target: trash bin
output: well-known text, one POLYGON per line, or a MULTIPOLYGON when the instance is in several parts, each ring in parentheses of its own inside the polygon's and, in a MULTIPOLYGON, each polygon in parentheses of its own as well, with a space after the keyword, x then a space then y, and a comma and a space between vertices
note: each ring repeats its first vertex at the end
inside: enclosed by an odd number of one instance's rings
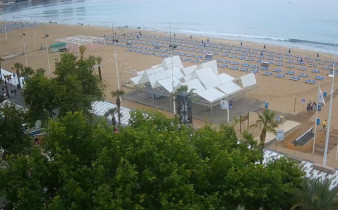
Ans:
POLYGON ((323 97, 326 97, 327 96, 327 92, 325 90, 323 93, 323 97))
POLYGON ((321 106, 323 105, 319 104, 318 105, 318 111, 321 111, 321 106))
POLYGON ((268 101, 265 101, 265 108, 267 109, 269 106, 268 101))
POLYGON ((318 125, 320 125, 320 118, 317 118, 316 123, 318 125))

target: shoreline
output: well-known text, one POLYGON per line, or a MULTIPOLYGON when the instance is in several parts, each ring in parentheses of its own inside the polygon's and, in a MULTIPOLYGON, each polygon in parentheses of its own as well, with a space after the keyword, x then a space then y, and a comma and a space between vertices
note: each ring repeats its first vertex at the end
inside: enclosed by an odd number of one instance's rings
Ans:
MULTIPOLYGON (((137 31, 145 31, 153 33, 160 33, 164 35, 170 35, 170 29, 172 34, 175 33, 179 35, 188 37, 192 35, 192 36, 204 39, 211 38, 216 40, 220 40, 232 42, 244 42, 250 45, 268 45, 274 47, 278 47, 285 48, 286 50, 290 49, 302 51, 306 51, 320 53, 336 55, 338 51, 338 44, 333 43, 319 42, 311 40, 305 40, 294 38, 283 38, 273 37, 254 35, 236 34, 215 32, 211 32, 192 30, 176 29, 154 28, 143 27, 129 26, 126 28, 123 26, 118 25, 113 30, 126 29, 137 31), (314 44, 319 46, 308 46, 300 44, 301 43, 314 44), (333 49, 322 49, 323 45, 330 47, 333 49)), ((36 24, 36 26, 51 25, 75 26, 84 27, 90 27, 106 29, 106 30, 111 29, 112 31, 112 27, 100 25, 97 25, 81 23, 74 24, 70 23, 60 23, 49 21, 50 22, 32 21, 5 21, 7 22, 27 23, 32 24, 36 24)), ((0 21, 0 27, 4 22, 4 21, 0 21)))

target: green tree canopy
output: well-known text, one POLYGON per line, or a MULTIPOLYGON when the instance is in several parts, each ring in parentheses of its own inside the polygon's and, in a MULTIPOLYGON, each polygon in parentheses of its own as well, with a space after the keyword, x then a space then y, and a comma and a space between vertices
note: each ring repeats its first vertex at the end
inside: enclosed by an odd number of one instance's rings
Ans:
POLYGON ((81 112, 69 112, 61 119, 57 121, 50 121, 46 130, 47 136, 43 144, 39 147, 30 156, 13 156, 8 160, 6 165, 0 168, 0 188, 4 197, 10 202, 10 207, 21 208, 31 200, 31 208, 42 208, 103 209, 236 209, 240 204, 248 209, 256 209, 260 207, 267 209, 286 209, 295 204, 294 199, 287 199, 301 188, 303 174, 296 164, 285 159, 272 161, 264 165, 258 163, 261 155, 260 150, 250 146, 250 141, 239 142, 233 127, 229 126, 222 126, 218 131, 208 126, 198 130, 178 124, 177 119, 169 119, 158 113, 150 113, 132 112, 129 127, 122 128, 118 134, 113 133, 112 128, 108 126, 104 118, 96 124, 92 124, 81 112))
POLYGON ((93 67, 96 61, 93 58, 78 60, 75 55, 68 53, 63 53, 61 57, 60 61, 55 64, 55 78, 47 78, 44 74, 44 70, 40 69, 33 74, 32 78, 28 80, 23 94, 26 103, 29 107, 29 114, 32 122, 39 119, 44 121, 50 117, 53 117, 53 112, 58 113, 61 117, 66 115, 67 112, 72 112, 81 111, 88 114, 88 110, 91 109, 91 103, 94 101, 103 99, 103 85, 97 76, 93 74, 93 67))
POLYGON ((11 105, 5 104, 4 107, 0 107, 0 148, 2 147, 5 151, 5 155, 12 154, 25 154, 29 151, 32 144, 32 140, 29 136, 25 131, 24 124, 26 121, 26 114, 23 109, 17 107, 13 104, 11 105))

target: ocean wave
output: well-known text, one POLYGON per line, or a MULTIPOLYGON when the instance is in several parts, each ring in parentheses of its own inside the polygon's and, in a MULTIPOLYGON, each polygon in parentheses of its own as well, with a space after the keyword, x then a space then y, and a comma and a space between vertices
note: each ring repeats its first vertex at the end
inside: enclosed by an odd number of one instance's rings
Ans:
POLYGON ((319 45, 332 46, 337 47, 337 44, 332 43, 320 42, 312 41, 308 40, 296 39, 288 39, 289 42, 294 43, 310 44, 313 45, 319 45))

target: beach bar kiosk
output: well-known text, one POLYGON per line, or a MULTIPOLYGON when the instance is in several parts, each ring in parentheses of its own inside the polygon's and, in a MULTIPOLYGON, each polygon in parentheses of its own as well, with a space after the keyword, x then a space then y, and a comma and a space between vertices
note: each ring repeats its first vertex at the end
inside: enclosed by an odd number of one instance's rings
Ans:
POLYGON ((55 52, 62 52, 67 51, 67 46, 65 42, 61 42, 57 43, 50 45, 50 51, 54 53, 55 52))

